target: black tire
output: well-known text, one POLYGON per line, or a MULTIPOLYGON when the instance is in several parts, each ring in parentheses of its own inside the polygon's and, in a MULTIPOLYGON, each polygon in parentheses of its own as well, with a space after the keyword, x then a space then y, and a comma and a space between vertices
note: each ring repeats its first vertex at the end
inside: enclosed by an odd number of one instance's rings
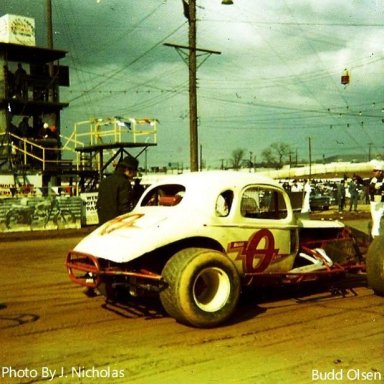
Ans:
POLYGON ((187 248, 173 255, 163 269, 162 275, 169 286, 160 293, 160 299, 165 311, 179 322, 197 327, 205 328, 214 327, 228 319, 234 311, 238 302, 240 294, 240 277, 232 261, 220 252, 208 249, 196 248, 187 248))
POLYGON ((384 296, 384 236, 375 237, 369 247, 366 260, 367 274, 368 285, 370 286, 377 295, 384 296))

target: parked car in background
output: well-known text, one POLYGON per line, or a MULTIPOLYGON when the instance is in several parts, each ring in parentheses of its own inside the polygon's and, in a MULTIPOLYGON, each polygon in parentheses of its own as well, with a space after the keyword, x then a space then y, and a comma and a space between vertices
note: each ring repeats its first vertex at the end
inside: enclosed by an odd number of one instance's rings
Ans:
POLYGON ((328 195, 324 194, 320 192, 315 191, 311 193, 310 198, 310 207, 312 211, 320 211, 329 210, 331 203, 331 197, 328 195))

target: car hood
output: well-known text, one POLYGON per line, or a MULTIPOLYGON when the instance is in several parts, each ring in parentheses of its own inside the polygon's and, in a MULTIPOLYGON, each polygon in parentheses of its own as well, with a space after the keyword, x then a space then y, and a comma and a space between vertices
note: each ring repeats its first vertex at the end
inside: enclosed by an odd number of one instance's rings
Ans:
POLYGON ((186 215, 185 209, 181 212, 174 208, 154 207, 148 209, 144 208, 140 210, 136 210, 118 217, 109 221, 98 228, 83 239, 78 244, 74 249, 75 251, 92 255, 96 257, 120 263, 124 262, 128 262, 146 253, 177 240, 188 237, 191 233, 198 234, 202 230, 204 226, 201 220, 201 215, 186 215), (200 216, 200 220, 195 218, 200 216))

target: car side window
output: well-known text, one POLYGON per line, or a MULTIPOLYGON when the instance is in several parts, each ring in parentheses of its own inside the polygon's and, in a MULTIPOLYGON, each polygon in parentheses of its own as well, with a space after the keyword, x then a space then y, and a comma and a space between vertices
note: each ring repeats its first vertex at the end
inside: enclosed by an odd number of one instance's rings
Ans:
POLYGON ((273 219, 277 220, 286 218, 288 213, 283 195, 276 189, 260 186, 258 187, 250 187, 245 190, 242 195, 240 207, 241 214, 243 217, 259 219, 273 219))
POLYGON ((232 205, 233 198, 234 194, 232 190, 226 190, 221 193, 216 200, 215 211, 216 216, 221 217, 225 217, 229 215, 232 205))
POLYGON ((179 204, 183 198, 185 193, 185 187, 181 185, 175 184, 171 184, 167 185, 163 185, 155 188, 149 191, 143 199, 141 205, 144 206, 174 206, 179 204))

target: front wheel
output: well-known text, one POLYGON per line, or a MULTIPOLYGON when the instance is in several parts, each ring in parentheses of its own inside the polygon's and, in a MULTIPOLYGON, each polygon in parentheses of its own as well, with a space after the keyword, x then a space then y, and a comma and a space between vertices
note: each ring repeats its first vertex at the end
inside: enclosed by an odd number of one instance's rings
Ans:
POLYGON ((384 236, 379 236, 374 238, 368 250, 367 259, 366 257, 367 276, 368 284, 373 290, 377 295, 384 296, 384 236))
POLYGON ((163 270, 162 275, 169 286, 160 293, 161 303, 168 314, 180 322, 190 325, 204 328, 213 327, 223 322, 232 315, 237 305, 240 293, 240 277, 232 261, 220 252, 208 249, 196 248, 187 248, 177 253, 168 261, 163 270))

